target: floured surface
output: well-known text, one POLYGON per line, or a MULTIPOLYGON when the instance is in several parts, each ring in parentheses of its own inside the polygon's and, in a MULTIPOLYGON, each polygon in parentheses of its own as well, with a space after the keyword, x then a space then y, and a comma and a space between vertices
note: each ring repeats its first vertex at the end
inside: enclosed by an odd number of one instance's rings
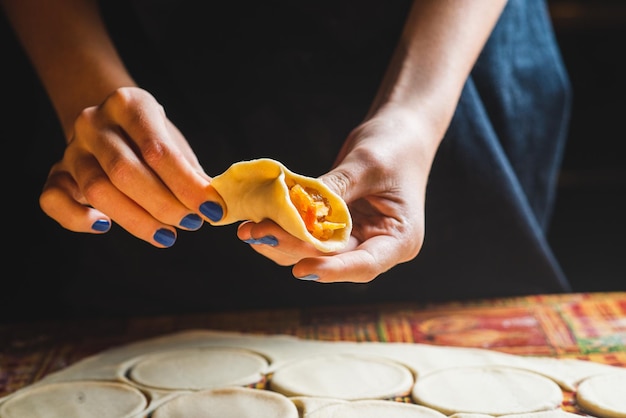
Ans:
MULTIPOLYGON (((284 335, 261 335, 205 330, 196 330, 167 335, 107 350, 83 360, 0 399, 0 418, 13 418, 11 408, 36 400, 66 384, 71 386, 75 380, 94 388, 103 383, 115 384, 124 394, 144 394, 144 399, 131 396, 130 411, 117 417, 142 418, 153 411, 155 418, 167 417, 171 411, 188 411, 192 403, 204 407, 208 405, 241 404, 249 396, 263 403, 267 393, 271 403, 280 408, 285 405, 300 418, 315 418, 372 413, 393 414, 401 401, 420 408, 402 409, 401 416, 417 416, 426 410, 431 417, 444 410, 454 410, 458 416, 505 416, 511 413, 530 418, 567 417, 558 403, 558 390, 576 391, 579 383, 598 375, 625 376, 626 372, 623 368, 585 361, 520 356, 482 349, 447 347, 414 343, 336 342, 299 339, 284 335), (471 392, 470 399, 472 407, 463 406, 468 397, 460 396, 480 384, 467 375, 463 375, 462 370, 495 370, 514 371, 524 374, 517 389, 495 386, 491 389, 508 391, 510 406, 493 402, 488 390, 471 392), (451 385, 436 394, 437 401, 422 406, 402 393, 408 388, 419 391, 420 380, 444 375, 451 385), (199 368, 181 374, 171 381, 158 373, 159 358, 166 369, 199 368), (216 380, 202 381, 212 368, 216 371, 216 380), (238 368, 234 359, 251 361, 238 368), (279 389, 285 393, 273 390, 272 379, 274 375, 279 389), (334 363, 335 374, 327 372, 334 363), (219 362, 232 363, 232 367, 226 367, 219 362), (323 379, 335 379, 326 385, 323 379), (218 386, 206 391, 204 386, 218 386), (242 393, 232 388, 246 389, 242 393)), ((59 400, 47 405, 48 417, 73 417, 68 401, 59 400)), ((108 417, 97 407, 87 403, 84 407, 92 409, 80 417, 108 417)), ((120 395, 102 390, 95 396, 122 405, 113 399, 120 395)), ((607 403, 620 407, 622 400, 609 392, 607 403)), ((423 401, 421 394, 416 400, 423 401)))

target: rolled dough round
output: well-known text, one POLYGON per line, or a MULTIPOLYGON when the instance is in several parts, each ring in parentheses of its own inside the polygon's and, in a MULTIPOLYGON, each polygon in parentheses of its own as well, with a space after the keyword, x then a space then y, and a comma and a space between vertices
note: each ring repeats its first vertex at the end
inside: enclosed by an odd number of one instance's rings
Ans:
POLYGON ((201 390, 229 386, 243 386, 255 383, 262 379, 268 365, 267 361, 263 356, 244 349, 204 347, 175 350, 150 354, 143 357, 131 368, 129 375, 131 381, 148 387, 167 390, 201 390))
POLYGON ((541 375, 513 368, 495 367, 471 367, 444 369, 422 376, 418 377, 412 391, 413 400, 418 404, 428 406, 447 415, 458 413, 473 413, 493 415, 518 414, 555 409, 561 406, 563 394, 559 386, 553 381, 541 375))
POLYGON ((150 417, 155 418, 173 418, 188 417, 217 418, 251 418, 266 417, 299 418, 296 406, 287 398, 279 394, 265 390, 237 387, 231 387, 197 392, 180 396, 158 407, 150 417))
POLYGON ((22 393, 16 395, 0 406, 0 417, 5 418, 122 418, 133 417, 143 411, 147 406, 148 402, 145 396, 137 389, 122 383, 98 381, 70 381, 72 382, 53 383, 41 386, 36 386, 22 393))
POLYGON ((576 401, 581 408, 593 415, 604 418, 622 418, 626 417, 626 374, 619 374, 615 374, 599 375, 587 378, 580 383, 576 392, 576 401))
POLYGON ((270 382, 270 389, 288 396, 305 396, 324 397, 348 400, 371 399, 383 399, 409 394, 414 381, 411 371, 407 368, 395 362, 382 358, 352 355, 334 354, 336 355, 318 356, 288 364, 276 370, 270 382))
POLYGON ((445 418, 445 415, 437 411, 427 407, 411 404, 386 400, 363 400, 343 403, 339 403, 321 408, 310 414, 306 414, 306 418, 378 418, 382 417, 405 418, 445 418))

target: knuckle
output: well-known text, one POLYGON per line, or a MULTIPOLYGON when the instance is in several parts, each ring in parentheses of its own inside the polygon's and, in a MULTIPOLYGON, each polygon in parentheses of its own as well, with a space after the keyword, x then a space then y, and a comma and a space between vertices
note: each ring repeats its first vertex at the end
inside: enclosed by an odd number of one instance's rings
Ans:
POLYGON ((141 153, 144 160, 150 167, 157 168, 161 166, 168 152, 167 149, 161 141, 154 139, 149 138, 142 142, 141 147, 141 153))
POLYGON ((88 203, 94 206, 98 206, 99 203, 106 199, 107 192, 108 188, 108 180, 102 175, 97 175, 89 178, 82 184, 81 191, 88 203))
MULTIPOLYGON (((133 164, 128 160, 118 155, 107 162, 107 166, 105 170, 113 183, 117 185, 123 185, 132 182, 136 172, 133 164)), ((99 175, 89 180, 92 182, 98 182, 101 178, 99 175)))

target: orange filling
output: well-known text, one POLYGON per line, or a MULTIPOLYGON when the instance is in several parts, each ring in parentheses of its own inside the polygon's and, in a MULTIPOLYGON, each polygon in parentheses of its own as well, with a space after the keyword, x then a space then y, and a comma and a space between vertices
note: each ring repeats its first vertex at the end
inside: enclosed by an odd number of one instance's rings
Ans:
POLYGON ((320 240, 329 240, 333 235, 335 230, 344 228, 347 224, 328 221, 326 217, 332 215, 332 209, 328 200, 321 195, 318 190, 308 187, 304 188, 297 183, 289 189, 289 194, 292 202, 297 209, 305 224, 308 231, 316 238, 320 240))

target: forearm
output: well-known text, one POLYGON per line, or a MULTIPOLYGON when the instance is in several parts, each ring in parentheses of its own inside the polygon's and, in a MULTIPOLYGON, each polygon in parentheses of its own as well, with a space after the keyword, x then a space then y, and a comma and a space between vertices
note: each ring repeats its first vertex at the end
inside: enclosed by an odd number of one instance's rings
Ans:
POLYGON ((397 107, 416 111, 430 122, 432 130, 432 143, 427 145, 431 148, 433 156, 456 108, 463 86, 478 56, 495 25, 507 0, 415 0, 408 16, 399 42, 370 112, 375 113, 387 107, 397 107))
POLYGON ((135 85, 115 49, 99 14, 98 6, 96 0, 1 0, 7 16, 44 86, 58 115, 67 138, 71 137, 73 129, 73 122, 82 109, 99 104, 116 88, 135 85))

